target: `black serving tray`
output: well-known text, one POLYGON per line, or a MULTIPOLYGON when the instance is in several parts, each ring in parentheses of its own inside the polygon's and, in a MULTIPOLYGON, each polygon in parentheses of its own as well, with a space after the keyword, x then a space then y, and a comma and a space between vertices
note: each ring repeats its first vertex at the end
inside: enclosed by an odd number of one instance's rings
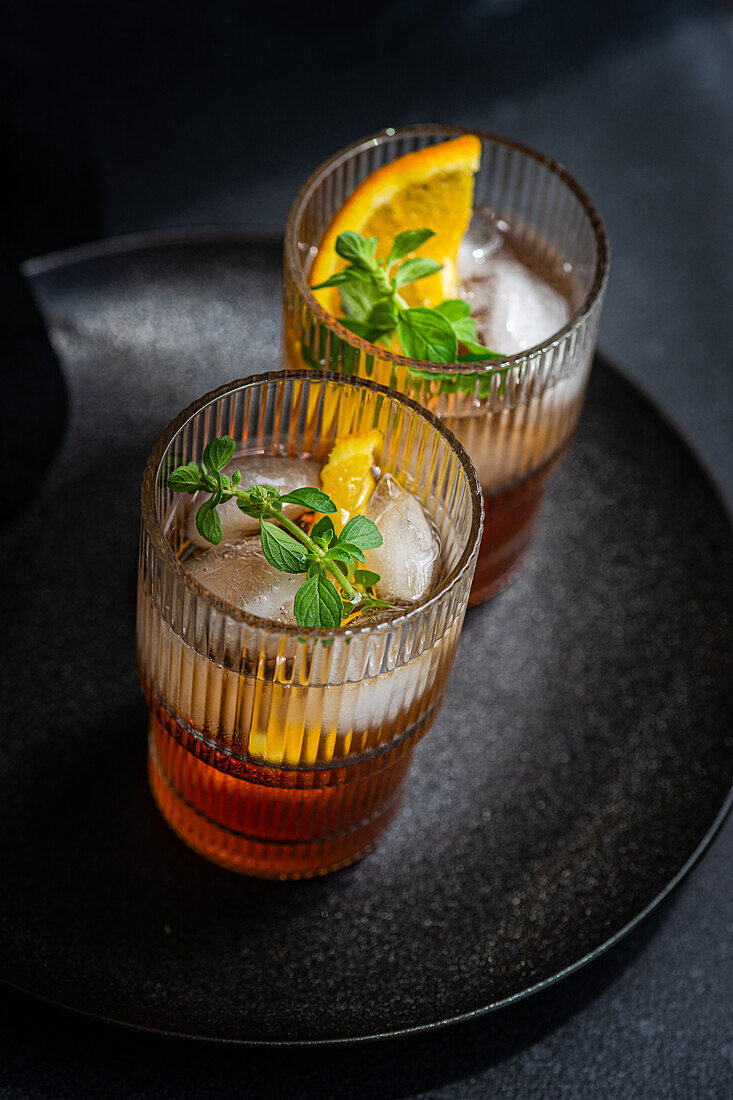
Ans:
POLYGON ((499 1007, 543 987, 602 952, 652 909, 682 877, 711 838, 729 806, 733 766, 732 677, 733 533, 714 490, 683 442, 635 389, 599 357, 577 439, 551 486, 534 546, 513 586, 489 604, 468 613, 444 710, 416 754, 403 809, 388 836, 365 861, 327 878, 299 883, 259 882, 221 870, 186 849, 159 817, 145 783, 146 711, 136 680, 133 649, 139 486, 146 457, 161 429, 186 404, 215 385, 280 364, 280 245, 234 234, 204 232, 124 239, 60 254, 25 265, 62 367, 70 400, 66 433, 41 493, 4 527, 4 734, 0 760, 0 979, 59 1004, 129 1025, 190 1036, 260 1043, 348 1041, 427 1028, 499 1007))

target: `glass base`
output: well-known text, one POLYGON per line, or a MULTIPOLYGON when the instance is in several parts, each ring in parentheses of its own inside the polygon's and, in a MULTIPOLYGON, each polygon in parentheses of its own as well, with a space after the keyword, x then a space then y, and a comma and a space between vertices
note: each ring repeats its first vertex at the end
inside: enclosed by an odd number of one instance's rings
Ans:
POLYGON ((253 779, 225 773, 189 750, 151 713, 149 741, 149 777, 152 793, 163 817, 178 836, 198 853, 228 869, 258 877, 281 879, 309 878, 342 868, 366 855, 394 818, 401 800, 402 784, 411 762, 412 744, 392 758, 390 753, 344 768, 321 771, 294 771, 252 766, 253 779))

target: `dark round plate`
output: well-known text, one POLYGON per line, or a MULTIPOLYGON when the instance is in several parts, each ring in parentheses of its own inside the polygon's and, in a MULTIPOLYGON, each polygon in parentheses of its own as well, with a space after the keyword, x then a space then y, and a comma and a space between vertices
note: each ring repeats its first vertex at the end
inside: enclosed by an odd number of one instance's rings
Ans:
POLYGON ((534 548, 514 585, 492 603, 468 614, 444 711, 418 750, 400 818, 376 852, 360 864, 325 879, 293 884, 252 881, 219 869, 193 854, 169 832, 152 803, 145 779, 146 716, 132 659, 140 478, 147 455, 162 426, 189 401, 220 382, 279 365, 280 247, 220 234, 216 239, 148 238, 82 250, 26 265, 66 376, 71 408, 66 436, 41 494, 4 529, 5 732, 0 760, 0 977, 24 990, 114 1021, 191 1036, 266 1043, 347 1040, 423 1028, 499 1007, 565 974, 608 946, 659 901, 687 870, 722 819, 731 791, 733 535, 712 487, 681 441, 637 391, 599 360, 578 438, 550 490, 534 548))

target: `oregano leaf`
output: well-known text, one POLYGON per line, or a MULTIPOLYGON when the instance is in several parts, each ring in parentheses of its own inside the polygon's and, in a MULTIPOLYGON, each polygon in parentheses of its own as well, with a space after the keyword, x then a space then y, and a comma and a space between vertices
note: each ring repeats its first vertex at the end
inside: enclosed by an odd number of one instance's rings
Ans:
POLYGON ((436 261, 427 257, 418 257, 407 260, 398 270, 395 277, 395 285, 399 287, 413 282, 436 273, 442 269, 443 265, 436 261))
POLYGON ((440 314, 431 309, 422 306, 410 309, 402 310, 397 325, 397 333, 405 352, 409 357, 426 361, 443 362, 454 362, 458 352, 458 342, 450 322, 440 314))
POLYGON ((352 543, 362 550, 378 548, 384 542, 375 523, 363 515, 359 514, 351 518, 343 529, 339 538, 339 543, 352 543))
POLYGON ((343 605, 338 590, 323 572, 318 572, 309 578, 296 594, 294 601, 294 612, 299 625, 305 627, 336 628, 341 625, 343 614, 343 605))
POLYGON ((214 472, 221 471, 233 457, 236 445, 233 439, 228 436, 223 436, 212 440, 207 444, 204 452, 203 459, 204 463, 209 471, 214 472))
POLYGON ((183 492, 194 493, 203 487, 202 476, 198 466, 194 461, 173 470, 168 477, 167 484, 170 489, 176 492, 183 492))
POLYGON ((292 574, 306 573, 307 565, 307 551, 305 547, 288 533, 270 522, 261 519, 260 528, 261 544, 263 553, 268 562, 279 570, 292 574))
POLYGON ((397 260, 405 257, 411 252, 415 251, 431 237, 435 235, 433 230, 422 228, 424 229, 407 230, 400 233, 396 236, 386 262, 388 266, 397 260))
POLYGON ((291 503, 305 507, 313 511, 332 514, 337 512, 337 508, 327 494, 315 487, 302 487, 279 497, 282 503, 291 503))
POLYGON ((220 519, 216 509, 216 505, 213 498, 201 504, 197 511, 196 516, 196 526, 199 533, 205 540, 215 545, 220 544, 223 534, 220 519))

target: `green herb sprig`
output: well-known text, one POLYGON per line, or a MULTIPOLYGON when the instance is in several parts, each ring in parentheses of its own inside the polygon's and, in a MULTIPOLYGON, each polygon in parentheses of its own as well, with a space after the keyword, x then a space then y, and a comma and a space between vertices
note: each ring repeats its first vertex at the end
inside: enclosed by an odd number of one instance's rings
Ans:
POLYGON ((427 257, 406 257, 417 250, 435 234, 431 229, 406 230, 396 236, 386 260, 376 257, 377 237, 368 238, 357 232, 347 231, 337 236, 335 252, 347 262, 347 266, 311 290, 338 287, 346 316, 338 319, 349 331, 372 343, 386 343, 396 334, 404 352, 410 358, 435 362, 477 362, 502 357, 478 342, 476 320, 470 317, 470 305, 461 299, 447 299, 435 307, 409 307, 399 293, 399 288, 441 271, 443 265, 427 257))
POLYGON ((306 574, 307 578, 294 597, 294 611, 298 625, 305 627, 337 628, 349 616, 372 609, 388 609, 391 605, 372 596, 369 591, 380 579, 378 574, 360 567, 365 561, 364 551, 382 546, 383 539, 375 523, 363 515, 352 516, 338 536, 329 515, 338 511, 330 497, 317 487, 302 487, 282 495, 275 487, 260 484, 241 489, 241 472, 236 469, 230 477, 222 472, 234 455, 235 441, 225 435, 208 442, 203 454, 204 472, 194 461, 178 467, 168 475, 167 484, 172 491, 192 494, 202 491, 212 494, 196 511, 196 526, 202 537, 215 545, 221 542, 223 534, 217 506, 233 498, 243 513, 259 521, 262 552, 268 562, 278 570, 292 574, 306 574), (284 504, 294 504, 324 514, 308 534, 281 511, 284 504), (328 574, 338 583, 340 592, 328 574))

